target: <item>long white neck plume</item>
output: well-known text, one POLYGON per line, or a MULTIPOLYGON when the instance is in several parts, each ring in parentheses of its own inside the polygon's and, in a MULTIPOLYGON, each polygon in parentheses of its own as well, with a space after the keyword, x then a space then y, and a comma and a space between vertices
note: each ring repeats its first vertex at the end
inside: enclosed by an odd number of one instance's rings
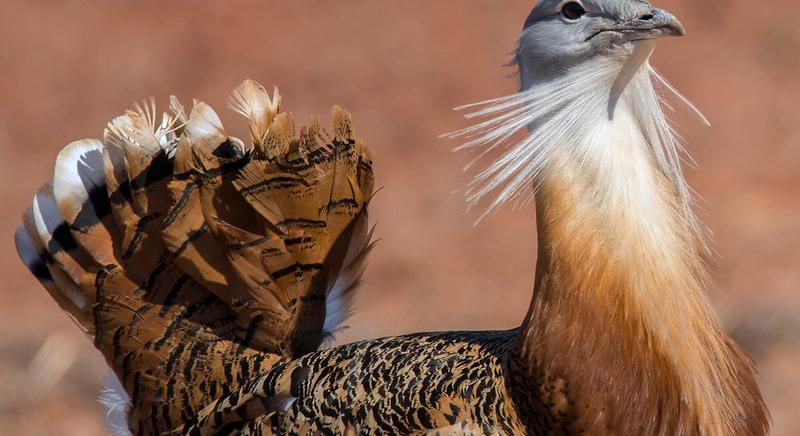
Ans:
POLYGON ((662 100, 653 85, 657 85, 686 105, 707 123, 700 112, 653 69, 648 60, 653 46, 642 43, 624 65, 616 59, 601 58, 581 65, 556 78, 523 85, 528 87, 517 94, 460 107, 459 110, 474 109, 465 118, 479 120, 477 124, 446 136, 467 140, 458 150, 479 150, 479 154, 467 169, 480 162, 487 155, 501 147, 506 151, 478 173, 468 186, 467 201, 472 206, 478 205, 484 198, 494 196, 481 218, 491 215, 507 202, 528 203, 531 198, 529 189, 540 184, 543 171, 554 161, 554 156, 568 148, 570 153, 584 163, 595 139, 586 135, 597 121, 599 114, 613 119, 620 97, 624 94, 630 111, 658 167, 673 184, 685 207, 686 219, 694 226, 698 224, 691 210, 691 192, 684 179, 680 163, 683 150, 662 109, 662 100), (518 133, 529 128, 529 134, 517 143, 518 133))

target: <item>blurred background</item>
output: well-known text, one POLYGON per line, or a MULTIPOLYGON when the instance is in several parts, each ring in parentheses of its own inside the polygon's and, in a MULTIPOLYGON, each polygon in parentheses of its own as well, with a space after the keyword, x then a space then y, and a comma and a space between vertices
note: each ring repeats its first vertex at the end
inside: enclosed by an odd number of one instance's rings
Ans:
MULTIPOLYGON (((467 125, 451 107, 511 93, 517 85, 513 69, 505 66, 532 1, 430 0, 273 1, 155 1, 119 2, 3 0, 0 24, 0 247, 0 434, 37 435, 103 435, 102 410, 95 401, 105 372, 104 361, 16 259, 12 234, 37 187, 50 177, 55 157, 61 146, 79 138, 101 136, 105 123, 135 101, 154 95, 164 107, 171 92, 186 100, 199 96, 221 110, 229 92, 246 77, 281 87, 285 108, 302 121, 317 113, 325 119, 333 102, 352 111, 358 133, 374 149, 378 185, 384 188, 371 206, 381 242, 371 257, 366 283, 357 300, 357 313, 339 342, 425 330, 510 328, 519 324, 528 306, 534 273, 535 237, 532 208, 520 211, 505 210, 494 219, 473 228, 478 212, 467 212, 459 189, 469 178, 460 171, 469 157, 451 153, 454 144, 437 136, 467 125)), ((768 6, 742 0, 664 0, 657 3, 681 17, 690 36, 661 43, 653 63, 712 120, 710 129, 680 111, 674 118, 698 165, 687 175, 703 200, 700 214, 716 236, 714 302, 731 332, 757 360, 764 392, 774 417, 774 435, 800 435, 800 163, 800 34, 791 0, 771 0, 768 6)), ((227 111, 228 124, 245 137, 244 124, 227 111)))

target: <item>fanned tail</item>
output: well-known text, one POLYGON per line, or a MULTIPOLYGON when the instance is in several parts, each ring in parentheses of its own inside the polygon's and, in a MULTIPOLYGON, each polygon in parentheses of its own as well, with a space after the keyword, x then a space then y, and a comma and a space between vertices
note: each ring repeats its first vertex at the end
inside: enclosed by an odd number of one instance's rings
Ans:
POLYGON ((230 107, 250 120, 250 142, 228 136, 212 107, 196 101, 188 116, 176 98, 171 98, 171 114, 158 117, 153 102, 141 105, 110 122, 103 140, 83 140, 68 145, 59 154, 53 179, 38 192, 14 237, 21 259, 59 304, 92 337, 130 396, 132 428, 141 433, 169 432, 194 417, 205 406, 275 363, 313 351, 332 336, 350 313, 354 288, 358 286, 372 242, 366 209, 374 189, 370 151, 354 137, 349 115, 339 107, 332 109, 333 130, 327 133, 316 120, 296 134, 292 116, 280 112, 277 88, 272 97, 256 82, 247 80, 235 90, 230 107))

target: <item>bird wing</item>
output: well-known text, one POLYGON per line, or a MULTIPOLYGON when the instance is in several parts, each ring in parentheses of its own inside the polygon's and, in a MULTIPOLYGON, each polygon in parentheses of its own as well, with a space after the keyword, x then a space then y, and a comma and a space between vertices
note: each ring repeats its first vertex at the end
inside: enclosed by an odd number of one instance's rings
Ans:
POLYGON ((218 396, 233 390, 250 375, 278 362, 313 351, 338 330, 348 314, 372 244, 367 209, 374 188, 370 151, 354 136, 349 114, 339 107, 332 108, 333 128, 328 132, 315 120, 297 135, 292 116, 280 111, 281 98, 276 89, 272 96, 258 83, 247 80, 235 90, 229 106, 248 119, 250 134, 248 142, 227 135, 216 112, 204 102, 195 102, 188 116, 177 99, 171 98, 171 113, 158 116, 153 103, 142 104, 111 121, 102 140, 82 140, 66 146, 58 155, 53 180, 40 189, 15 236, 19 256, 62 308, 92 337, 130 395, 133 407, 147 431, 170 429, 218 396))

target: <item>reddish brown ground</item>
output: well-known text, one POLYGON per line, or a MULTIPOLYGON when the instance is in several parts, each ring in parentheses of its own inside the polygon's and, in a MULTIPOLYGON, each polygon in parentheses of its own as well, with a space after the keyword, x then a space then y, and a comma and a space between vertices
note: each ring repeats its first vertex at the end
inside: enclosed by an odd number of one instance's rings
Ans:
MULTIPOLYGON (((458 189, 468 178, 460 171, 468 157, 450 153, 453 143, 438 139, 437 135, 466 125, 450 107, 514 91, 513 70, 503 68, 532 1, 430 0, 322 2, 307 0, 221 2, 173 1, 116 2, 4 0, 0 19, 0 226, 3 287, 0 291, 0 434, 102 435, 101 410, 94 402, 105 367, 97 354, 17 261, 11 237, 19 215, 40 183, 49 177, 57 149, 74 139, 100 135, 106 121, 135 100, 154 95, 163 103, 171 92, 187 100, 198 95, 221 108, 229 91, 246 77, 281 86, 287 109, 304 119, 311 114, 327 115, 330 104, 341 103, 353 113, 359 133, 374 148, 379 185, 385 187, 372 205, 381 241, 373 256, 356 314, 342 341, 423 330, 508 328, 520 323, 531 291, 535 251, 531 210, 502 212, 496 219, 473 228, 476 213, 466 213, 458 189)), ((759 361, 764 391, 773 412, 776 435, 800 435, 800 294, 800 34, 791 0, 771 0, 768 5, 741 0, 665 0, 660 3, 683 18, 691 36, 661 44, 654 63, 709 116, 713 126, 707 129, 683 114, 676 117, 699 165, 689 176, 704 200, 702 215, 714 233, 720 257, 714 264, 718 286, 716 300, 731 329, 759 361)))

